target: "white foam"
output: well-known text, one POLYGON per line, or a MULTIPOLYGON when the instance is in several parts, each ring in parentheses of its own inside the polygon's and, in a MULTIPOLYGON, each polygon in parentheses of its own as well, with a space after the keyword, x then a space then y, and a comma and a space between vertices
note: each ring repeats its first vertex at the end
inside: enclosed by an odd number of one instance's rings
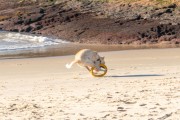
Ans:
POLYGON ((47 46, 60 44, 65 43, 69 43, 66 41, 64 41, 60 39, 55 39, 47 37, 41 36, 28 35, 19 33, 5 32, 0 32, 0 51, 9 50, 26 49, 31 48, 35 48, 47 46))

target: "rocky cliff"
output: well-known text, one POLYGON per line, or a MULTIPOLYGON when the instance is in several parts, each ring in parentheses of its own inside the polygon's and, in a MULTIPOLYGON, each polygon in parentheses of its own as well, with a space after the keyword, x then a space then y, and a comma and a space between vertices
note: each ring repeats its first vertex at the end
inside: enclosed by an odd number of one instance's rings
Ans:
POLYGON ((0 0, 0 29, 3 30, 18 32, 26 32, 34 34, 40 34, 49 36, 53 36, 75 42, 86 43, 118 44, 133 44, 137 45, 142 44, 180 44, 180 2, 176 1, 171 3, 163 2, 163 0, 157 0, 160 2, 147 2, 150 0, 139 0, 142 2, 123 2, 123 0, 111 0, 113 1, 103 0, 55 0, 57 1, 49 0, 34 0, 30 1, 22 0, 8 0, 8 2, 5 0, 0 0))

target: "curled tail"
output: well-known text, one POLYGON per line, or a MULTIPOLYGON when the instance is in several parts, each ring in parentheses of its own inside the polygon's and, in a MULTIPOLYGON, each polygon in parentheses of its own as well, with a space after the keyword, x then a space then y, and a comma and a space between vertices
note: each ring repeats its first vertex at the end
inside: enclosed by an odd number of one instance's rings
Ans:
POLYGON ((73 61, 69 64, 66 64, 66 68, 70 69, 71 68, 73 64, 77 63, 78 61, 75 60, 73 61))

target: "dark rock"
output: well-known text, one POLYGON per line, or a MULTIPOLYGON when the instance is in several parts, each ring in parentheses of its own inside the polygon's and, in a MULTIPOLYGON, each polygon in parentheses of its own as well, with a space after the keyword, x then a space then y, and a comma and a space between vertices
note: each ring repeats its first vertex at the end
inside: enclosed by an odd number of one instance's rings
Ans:
POLYGON ((25 30, 24 32, 30 32, 33 28, 30 26, 28 26, 25 30))
POLYGON ((38 14, 36 15, 31 16, 25 19, 27 20, 24 20, 24 24, 26 25, 31 24, 35 22, 40 21, 44 15, 45 14, 38 14))
POLYGON ((39 13, 43 14, 44 12, 45 14, 45 10, 42 8, 40 8, 39 13))
POLYGON ((179 14, 180 12, 177 6, 174 4, 164 7, 159 7, 147 6, 135 4, 125 4, 101 2, 91 2, 87 1, 81 5, 81 0, 75 4, 71 1, 61 2, 60 0, 59 4, 47 4, 43 6, 38 5, 38 2, 34 4, 27 2, 20 6, 16 5, 10 7, 14 11, 7 11, 4 6, 0 8, 3 12, 0 11, 0 16, 7 16, 7 19, 1 19, 0 29, 5 30, 20 32, 28 32, 34 34, 41 34, 50 36, 54 36, 71 41, 86 43, 92 43, 115 44, 134 44, 138 45, 143 44, 153 44, 157 43, 174 44, 179 44, 180 32, 180 22, 179 14), (19 17, 16 14, 17 11, 23 11, 19 17))
POLYGON ((33 29, 35 30, 39 30, 44 27, 41 25, 35 25, 37 26, 33 29))
POLYGON ((17 29, 12 29, 9 31, 15 32, 19 32, 19 30, 17 29))
POLYGON ((178 6, 176 4, 172 4, 168 6, 166 7, 168 8, 176 8, 178 6))
POLYGON ((18 21, 14 23, 16 24, 23 24, 24 21, 22 20, 18 20, 18 21))
POLYGON ((172 9, 168 9, 164 12, 167 13, 172 13, 173 10, 172 9))

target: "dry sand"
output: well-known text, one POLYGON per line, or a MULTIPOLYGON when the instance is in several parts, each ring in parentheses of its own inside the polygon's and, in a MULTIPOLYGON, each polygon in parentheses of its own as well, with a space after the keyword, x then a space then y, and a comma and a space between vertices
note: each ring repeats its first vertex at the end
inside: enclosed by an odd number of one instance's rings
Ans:
POLYGON ((89 120, 92 119, 112 120, 110 119, 120 120, 180 120, 180 48, 174 49, 160 49, 138 50, 133 50, 99 53, 106 57, 106 64, 109 69, 108 73, 105 77, 99 78, 95 78, 90 75, 86 69, 80 68, 75 65, 72 69, 68 70, 65 68, 65 64, 73 59, 74 56, 51 57, 47 58, 11 59, 13 60, 0 60, 0 120, 70 120, 85 119, 89 120))

